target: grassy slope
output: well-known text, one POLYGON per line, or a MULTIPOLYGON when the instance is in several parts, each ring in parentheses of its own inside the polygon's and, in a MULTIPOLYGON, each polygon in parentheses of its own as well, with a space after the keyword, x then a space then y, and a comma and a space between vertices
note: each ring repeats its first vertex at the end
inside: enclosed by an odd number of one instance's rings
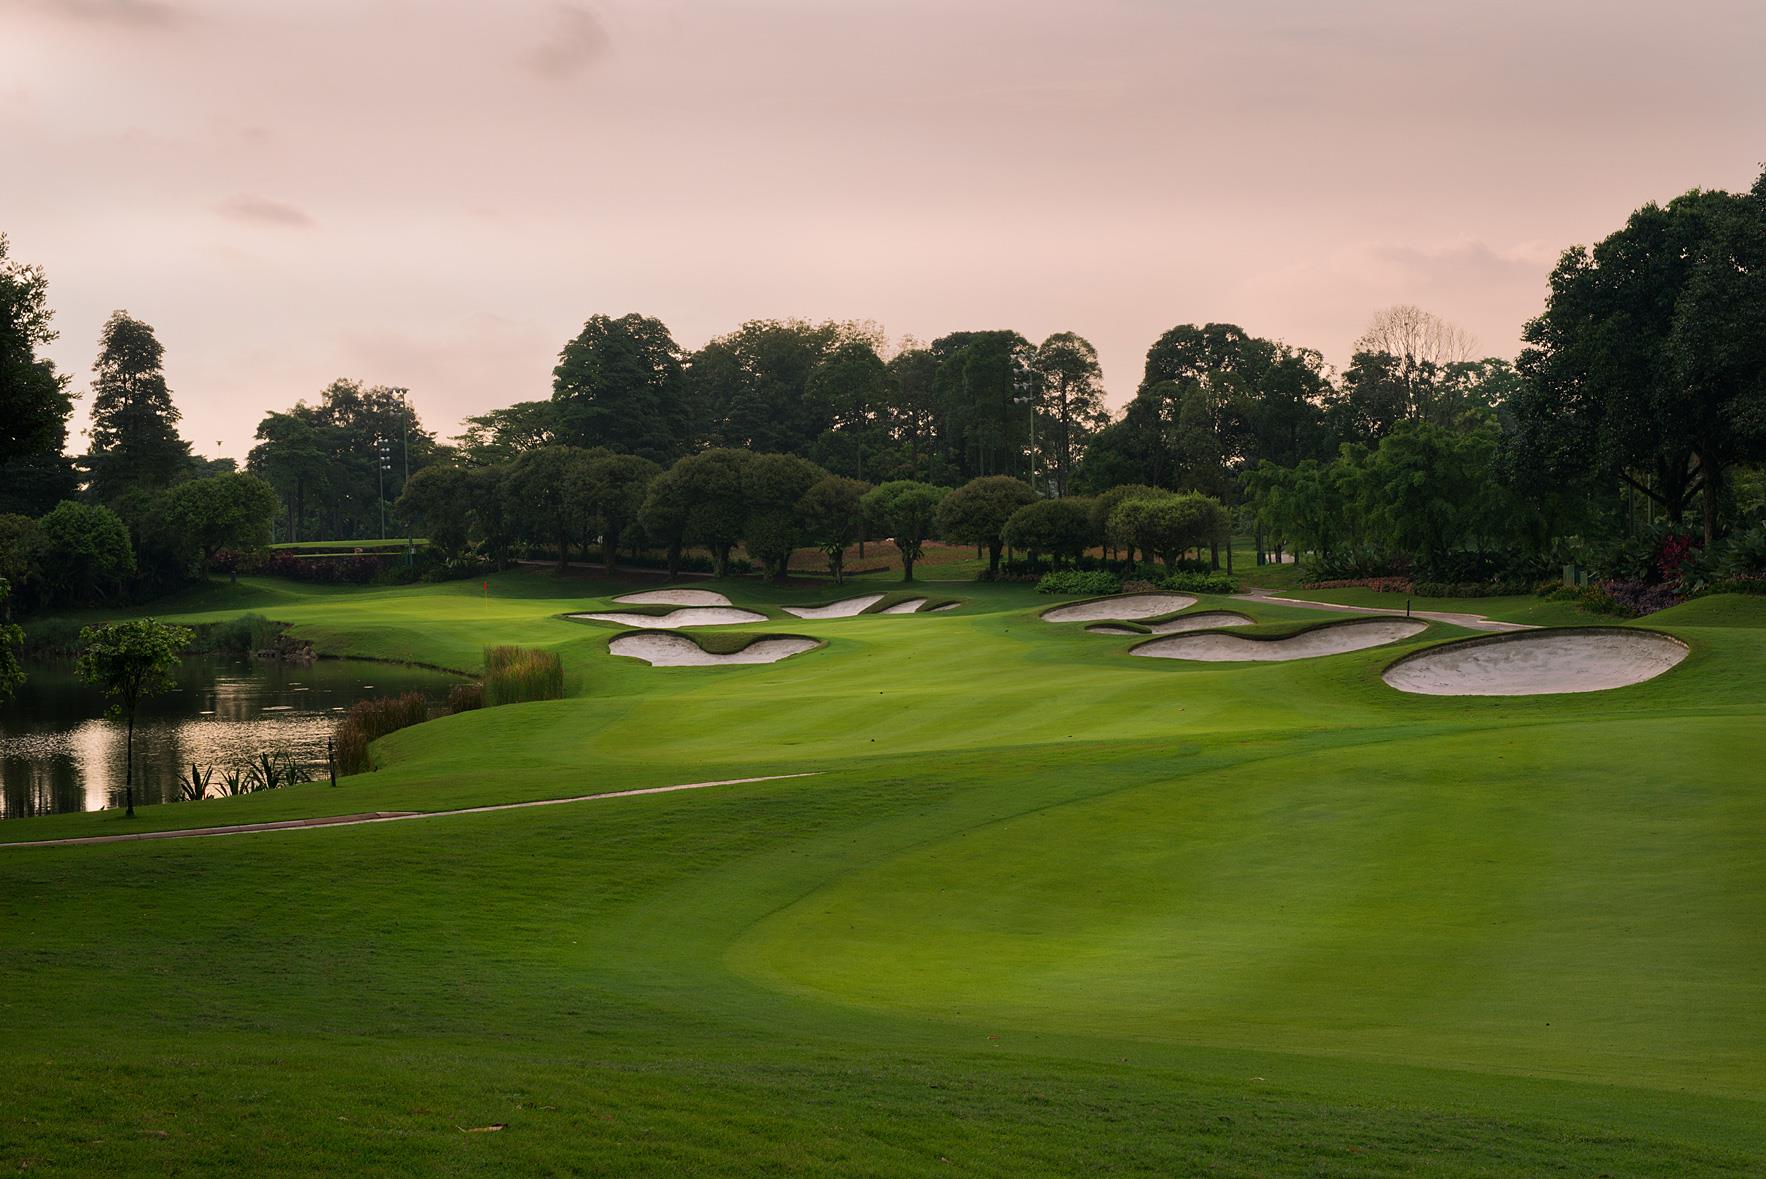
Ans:
MULTIPOLYGON (((293 622, 324 647, 470 668, 487 641, 557 646, 580 694, 564 701, 468 714, 398 734, 377 748, 389 767, 341 786, 142 811, 138 827, 493 801, 752 773, 821 770, 814 779, 415 823, 224 840, 0 852, 1 1162, 39 1167, 446 1168, 721 1171, 1217 1171, 1221 1173, 1758 1172, 1766 1063, 1766 868, 1755 851, 1766 817, 1753 766, 1766 673, 1766 604, 1704 601, 1650 619, 1694 645, 1688 664, 1656 682, 1620 692, 1522 701, 1404 698, 1377 673, 1406 644, 1324 660, 1235 668, 1125 658, 1133 642, 1039 622, 1023 587, 942 586, 968 603, 953 614, 770 623, 828 640, 828 648, 768 668, 654 669, 604 654, 611 628, 557 620, 619 588, 526 574, 497 578, 488 605, 473 585, 366 591, 246 583, 182 604, 194 619, 251 609, 293 622)), ((9 822, 12 839, 121 829, 114 815, 9 822)), ((827 601, 829 591, 730 583, 737 604, 827 601)), ((1260 622, 1294 622, 1306 612, 1250 605, 1260 622)))

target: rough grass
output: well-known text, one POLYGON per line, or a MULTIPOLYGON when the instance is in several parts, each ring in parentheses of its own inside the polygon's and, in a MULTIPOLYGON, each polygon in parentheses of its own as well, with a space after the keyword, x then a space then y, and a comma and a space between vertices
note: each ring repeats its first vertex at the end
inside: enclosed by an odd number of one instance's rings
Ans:
MULTIPOLYGON (((1378 681, 1392 658, 1457 630, 1334 658, 1245 667, 1137 659, 1080 628, 1042 624, 1030 586, 964 586, 965 610, 923 619, 790 620, 789 629, 829 643, 817 659, 667 678, 605 653, 606 635, 557 618, 582 600, 583 583, 521 573, 496 578, 488 605, 474 586, 365 589, 250 583, 217 591, 218 611, 258 610, 325 648, 470 667, 488 641, 555 651, 569 672, 568 698, 450 716, 385 738, 377 775, 176 809, 9 821, 10 839, 377 809, 432 809, 803 769, 813 778, 389 825, 234 838, 0 852, 0 1043, 0 1164, 37 1170, 443 1171, 713 1174, 1756 1174, 1766 1169, 1766 928, 1757 755, 1766 697, 1766 603, 1709 599, 1646 620, 1690 643, 1688 661, 1656 681, 1606 694, 1519 700, 1409 697, 1378 681)), ((1326 617, 1299 609, 1203 598, 1271 625, 1326 617)), ((737 605, 795 603, 802 593, 725 581, 737 605)), ((780 631, 693 632, 695 642, 780 631)))
POLYGON ((560 699, 565 694, 562 660, 556 652, 506 645, 487 648, 484 656, 485 672, 482 687, 482 699, 486 707, 560 699))

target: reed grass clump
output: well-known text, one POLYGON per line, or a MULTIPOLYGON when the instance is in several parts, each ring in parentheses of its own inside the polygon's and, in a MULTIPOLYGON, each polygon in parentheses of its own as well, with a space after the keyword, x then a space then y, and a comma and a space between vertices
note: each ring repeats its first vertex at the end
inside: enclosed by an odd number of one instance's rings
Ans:
POLYGON ((489 707, 509 704, 562 698, 564 694, 562 660, 556 653, 515 646, 499 646, 485 649, 486 674, 483 683, 483 705, 489 707))
POLYGON ((456 713, 484 708, 484 692, 483 685, 476 681, 457 683, 451 687, 447 696, 446 705, 450 713, 456 713))
POLYGON ((396 696, 378 697, 354 703, 334 732, 334 750, 338 773, 343 776, 372 770, 368 749, 372 741, 405 727, 423 722, 428 716, 428 701, 421 692, 409 692, 396 696))

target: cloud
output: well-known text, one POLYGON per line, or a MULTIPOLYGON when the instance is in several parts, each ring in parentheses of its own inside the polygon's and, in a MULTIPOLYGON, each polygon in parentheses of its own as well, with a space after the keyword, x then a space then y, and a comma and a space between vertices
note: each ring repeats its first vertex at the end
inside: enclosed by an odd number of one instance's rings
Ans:
POLYGON ((167 0, 41 0, 37 6, 40 10, 71 21, 110 28, 147 31, 165 31, 185 24, 189 13, 167 0))
POLYGON ((551 35, 546 42, 531 50, 521 58, 522 67, 539 78, 553 81, 568 81, 582 74, 610 51, 610 40, 603 24, 591 10, 576 4, 560 4, 555 8, 551 35))
POLYGON ((217 212, 230 219, 251 224, 285 228, 311 228, 315 223, 311 216, 293 205, 250 194, 235 194, 216 206, 217 212))

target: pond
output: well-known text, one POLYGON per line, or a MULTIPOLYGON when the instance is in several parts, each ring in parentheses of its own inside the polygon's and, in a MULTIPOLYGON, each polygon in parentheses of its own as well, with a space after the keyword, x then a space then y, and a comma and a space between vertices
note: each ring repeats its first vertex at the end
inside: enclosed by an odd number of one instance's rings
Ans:
MULTIPOLYGON (((458 679, 446 673, 394 664, 325 659, 303 665, 245 658, 203 656, 184 660, 174 690, 140 704, 135 730, 135 796, 137 805, 173 801, 179 797, 178 777, 194 763, 215 769, 214 788, 219 791, 223 771, 267 752, 284 751, 319 777, 324 772, 327 740, 339 715, 357 700, 420 690, 438 705, 458 679)), ((126 725, 106 717, 108 700, 78 679, 70 662, 35 662, 25 666, 29 677, 14 700, 0 709, 0 819, 123 806, 126 725)))

